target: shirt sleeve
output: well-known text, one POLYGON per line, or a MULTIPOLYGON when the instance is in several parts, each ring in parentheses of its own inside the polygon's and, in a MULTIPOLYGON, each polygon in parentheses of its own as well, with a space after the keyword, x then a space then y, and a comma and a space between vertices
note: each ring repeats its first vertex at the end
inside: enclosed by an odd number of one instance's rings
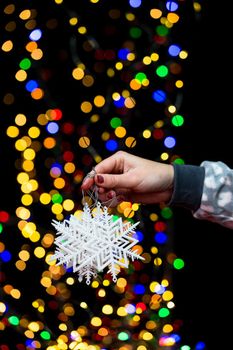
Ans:
POLYGON ((168 205, 175 206, 180 206, 188 209, 194 212, 200 207, 201 203, 201 199, 203 191, 203 185, 204 181, 205 171, 204 167, 197 166, 191 165, 185 165, 173 163, 174 171, 174 188, 172 197, 168 205))
POLYGON ((202 219, 207 220, 218 223, 233 230, 233 170, 228 167, 227 165, 220 161, 214 162, 209 161, 205 161, 201 163, 201 168, 205 169, 205 174, 201 199, 200 207, 193 212, 193 216, 198 219, 202 219))

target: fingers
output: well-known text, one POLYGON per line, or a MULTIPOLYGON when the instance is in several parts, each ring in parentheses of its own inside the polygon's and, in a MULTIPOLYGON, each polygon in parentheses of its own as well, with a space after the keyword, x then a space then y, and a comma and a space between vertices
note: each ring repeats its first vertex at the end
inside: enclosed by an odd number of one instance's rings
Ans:
POLYGON ((120 151, 118 152, 117 152, 111 156, 103 160, 98 164, 95 167, 96 174, 97 173, 101 173, 105 174, 105 173, 109 174, 114 173, 121 173, 123 172, 124 164, 124 152, 120 151))
POLYGON ((81 189, 84 190, 84 191, 89 189, 93 186, 94 182, 94 178, 88 177, 86 177, 83 181, 83 183, 81 185, 81 189))
POLYGON ((138 193, 131 193, 126 191, 122 193, 115 193, 117 192, 111 190, 103 193, 99 193, 98 196, 99 200, 103 203, 107 203, 109 204, 107 205, 112 207, 116 206, 123 201, 125 201, 133 203, 150 204, 154 204, 165 203, 169 201, 172 195, 168 192, 162 192, 146 193, 142 194, 138 193))
POLYGON ((126 173, 122 174, 99 174, 95 175, 95 182, 99 187, 103 187, 107 189, 124 188, 132 188, 133 184, 132 179, 132 177, 130 177, 129 173, 126 173))

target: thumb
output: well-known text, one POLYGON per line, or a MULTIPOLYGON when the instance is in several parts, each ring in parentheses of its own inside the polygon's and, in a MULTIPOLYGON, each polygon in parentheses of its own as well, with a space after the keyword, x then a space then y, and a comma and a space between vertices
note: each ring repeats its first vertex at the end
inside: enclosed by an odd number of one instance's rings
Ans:
POLYGON ((97 174, 95 177, 95 183, 101 187, 108 188, 108 189, 117 188, 122 187, 120 188, 130 187, 130 176, 126 174, 97 174))

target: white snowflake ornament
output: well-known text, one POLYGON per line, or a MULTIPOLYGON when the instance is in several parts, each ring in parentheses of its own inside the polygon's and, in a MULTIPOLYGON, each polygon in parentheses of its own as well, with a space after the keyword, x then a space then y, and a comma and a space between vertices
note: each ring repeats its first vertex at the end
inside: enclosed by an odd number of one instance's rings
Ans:
POLYGON ((129 264, 129 256, 134 262, 134 259, 145 259, 131 249, 139 241, 133 237, 134 229, 140 222, 132 224, 129 221, 123 222, 121 217, 114 221, 113 216, 108 214, 108 207, 101 207, 101 203, 97 202, 96 209, 91 211, 86 203, 81 218, 78 218, 73 215, 67 220, 60 222, 53 220, 52 224, 57 230, 57 236, 54 242, 56 246, 55 253, 50 260, 58 260, 57 265, 65 264, 68 267, 72 267, 74 272, 78 273, 80 283, 85 278, 87 284, 90 284, 92 278, 96 277, 98 272, 102 272, 108 266, 108 271, 112 276, 113 281, 117 282, 117 275, 120 271, 121 267, 127 268, 129 264))

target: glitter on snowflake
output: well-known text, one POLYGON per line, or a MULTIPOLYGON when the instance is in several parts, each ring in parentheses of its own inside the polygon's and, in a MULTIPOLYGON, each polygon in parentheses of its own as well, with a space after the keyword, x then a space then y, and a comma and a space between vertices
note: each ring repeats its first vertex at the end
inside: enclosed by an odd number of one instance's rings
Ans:
POLYGON ((52 225, 57 229, 57 236, 54 242, 56 246, 55 253, 50 260, 58 260, 57 265, 65 264, 67 268, 72 267, 74 272, 78 272, 78 278, 80 282, 85 278, 87 284, 90 284, 92 278, 94 278, 108 266, 108 273, 110 273, 114 282, 117 282, 117 275, 120 271, 120 267, 127 268, 129 264, 129 256, 134 262, 134 259, 145 259, 136 253, 138 251, 130 249, 139 241, 133 237, 134 229, 140 222, 132 224, 129 221, 123 222, 121 217, 114 221, 113 216, 108 214, 108 208, 103 206, 98 202, 95 210, 91 211, 87 204, 85 206, 81 218, 78 218, 73 215, 67 220, 60 222, 53 220, 52 225))

